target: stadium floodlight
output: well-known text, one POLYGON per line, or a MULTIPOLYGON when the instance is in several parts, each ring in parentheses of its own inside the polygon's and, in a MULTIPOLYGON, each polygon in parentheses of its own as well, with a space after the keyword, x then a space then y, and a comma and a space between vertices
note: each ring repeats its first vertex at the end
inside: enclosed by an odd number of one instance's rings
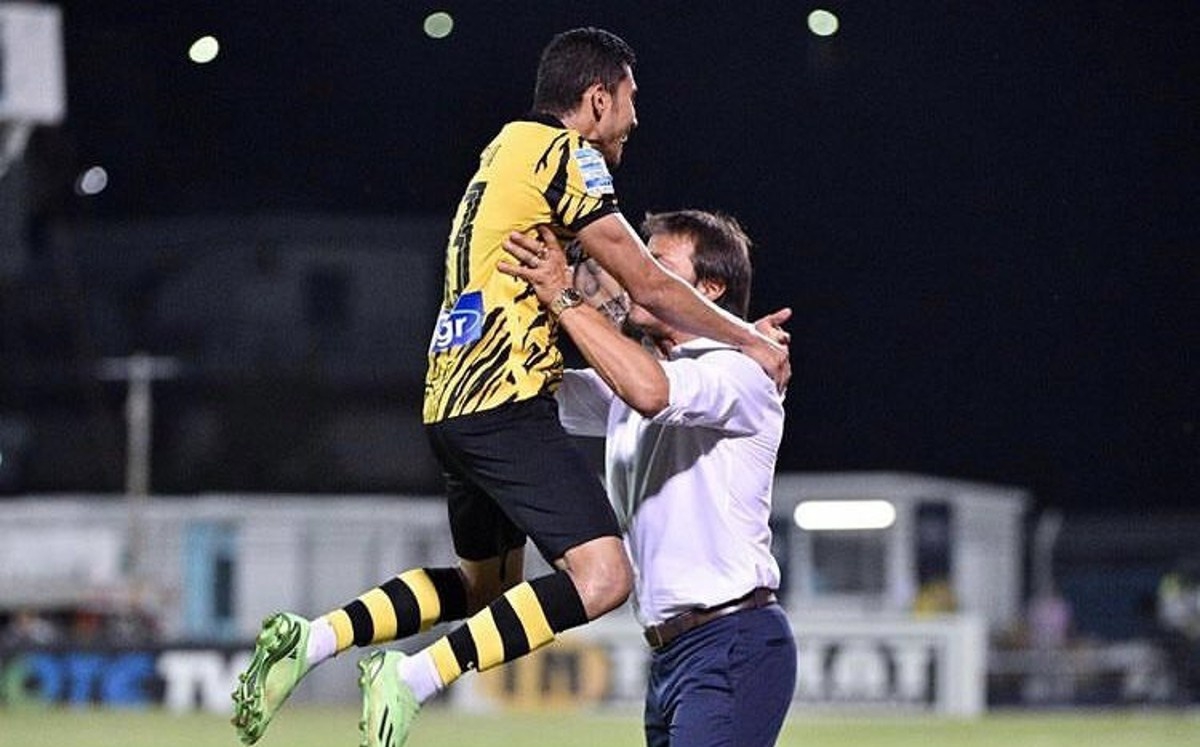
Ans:
POLYGON ((810 31, 814 34, 821 37, 827 37, 832 36, 838 31, 839 25, 839 20, 837 16, 830 11, 823 9, 816 9, 811 11, 807 18, 807 23, 810 31))
POLYGON ((426 35, 433 39, 442 39, 447 37, 452 33, 454 25, 453 17, 449 12, 440 11, 429 14, 423 24, 423 28, 426 35))
POLYGON ((196 64, 206 64, 215 60, 220 51, 220 45, 218 40, 213 36, 207 34, 196 39, 190 46, 188 52, 189 59, 196 64))
POLYGON ((884 529, 894 525, 897 511, 891 502, 884 500, 812 500, 803 501, 796 506, 794 513, 795 523, 802 529, 810 531, 839 530, 863 530, 884 529))
POLYGON ((56 125, 64 120, 66 103, 65 84, 65 67, 61 29, 61 12, 57 6, 17 2, 0 2, 0 178, 22 157, 35 124, 56 125))

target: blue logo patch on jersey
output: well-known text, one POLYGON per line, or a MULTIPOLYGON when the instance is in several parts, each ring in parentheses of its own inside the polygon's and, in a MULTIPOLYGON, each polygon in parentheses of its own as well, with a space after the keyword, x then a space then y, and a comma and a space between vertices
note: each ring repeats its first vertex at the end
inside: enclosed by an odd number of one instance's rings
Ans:
POLYGON ((430 352, 440 352, 478 340, 482 333, 484 315, 481 291, 473 291, 460 296, 452 310, 442 310, 439 314, 430 346, 430 352))
POLYGON ((592 147, 584 146, 574 151, 573 156, 582 174, 585 189, 589 195, 596 196, 607 194, 614 194, 613 183, 602 154, 592 147))

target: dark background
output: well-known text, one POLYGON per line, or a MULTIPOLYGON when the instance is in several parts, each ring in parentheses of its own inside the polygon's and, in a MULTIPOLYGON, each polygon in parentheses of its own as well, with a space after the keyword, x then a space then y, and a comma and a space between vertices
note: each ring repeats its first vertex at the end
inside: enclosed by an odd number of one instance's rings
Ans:
MULTIPOLYGON (((0 411, 26 418, 43 438, 30 449, 28 475, 11 490, 120 489, 120 386, 87 384, 75 372, 90 355, 125 355, 142 342, 136 332, 81 345, 44 343, 87 323, 62 310, 63 287, 86 293, 92 278, 64 280, 54 236, 146 220, 262 215, 411 216, 448 222, 479 151, 501 125, 529 106, 538 52, 553 33, 576 25, 600 25, 621 34, 638 51, 639 123, 615 179, 626 215, 688 206, 736 214, 757 242, 754 313, 791 305, 794 374, 781 470, 904 470, 1029 487, 1041 504, 1073 510, 1130 511, 1194 506, 1200 481, 1200 404, 1196 368, 1200 287, 1196 198, 1200 158, 1197 9, 1188 2, 832 3, 842 30, 826 40, 806 31, 807 3, 526 3, 206 2, 136 3, 87 0, 63 2, 69 97, 66 123, 36 131, 28 155, 27 263, 0 287, 8 296, 0 356, 8 360, 0 411), (52 408, 64 432, 74 411, 95 444, 93 470, 53 468, 53 428, 38 428, 39 413, 52 408), (87 198, 71 190, 77 173, 96 162, 110 173, 108 190, 87 198), (203 33, 218 37, 222 54, 208 66, 187 62, 186 47, 203 33), (444 8, 455 16, 454 34, 434 41, 420 31, 426 14, 444 8)), ((368 385, 342 386, 286 368, 194 377, 161 385, 160 430, 192 397, 229 403, 226 419, 244 425, 242 441, 206 466, 194 469, 171 434, 156 442, 156 487, 164 491, 436 489, 436 480, 354 480, 322 468, 276 473, 261 466, 309 421, 347 401, 416 414, 421 384, 407 375, 372 374, 368 385), (247 434, 272 422, 264 438, 247 434)), ((430 329, 416 324, 403 332, 423 347, 430 329)), ((157 338, 153 353, 176 354, 170 339, 157 338)), ((425 450, 418 436, 404 449, 425 450)))

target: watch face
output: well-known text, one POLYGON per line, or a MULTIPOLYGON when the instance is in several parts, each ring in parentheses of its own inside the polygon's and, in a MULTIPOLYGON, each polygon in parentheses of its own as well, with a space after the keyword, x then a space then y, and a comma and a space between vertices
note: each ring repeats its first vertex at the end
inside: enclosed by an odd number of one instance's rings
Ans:
POLYGON ((583 296, 579 291, 572 287, 568 287, 561 290, 558 296, 550 305, 550 312, 556 316, 560 314, 567 309, 580 305, 583 301, 583 296))

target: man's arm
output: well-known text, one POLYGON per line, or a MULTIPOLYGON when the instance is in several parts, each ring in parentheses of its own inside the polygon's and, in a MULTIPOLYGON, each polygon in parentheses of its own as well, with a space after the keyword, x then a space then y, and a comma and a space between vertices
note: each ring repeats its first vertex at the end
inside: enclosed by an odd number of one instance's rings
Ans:
MULTIPOLYGON (((773 379, 781 391, 792 376, 787 348, 775 342, 751 325, 711 303, 687 283, 662 267, 651 255, 635 231, 620 213, 613 213, 598 219, 581 229, 577 236, 589 257, 594 259, 624 287, 634 301, 671 325, 683 331, 717 340, 737 347, 756 361, 773 379)), ((512 245, 513 240, 505 241, 506 250, 512 245)))
MULTIPOLYGON (((652 417, 669 405, 669 383, 659 361, 639 343, 623 335, 602 312, 586 304, 565 309, 559 317, 559 324, 571 337, 586 360, 618 397, 643 416, 652 417)), ((516 243, 506 242, 505 248, 521 265, 501 261, 497 266, 501 271, 529 282, 543 306, 548 309, 564 288, 572 288, 572 278, 565 256, 557 244, 551 241, 549 246, 540 248, 536 253, 516 243)))

